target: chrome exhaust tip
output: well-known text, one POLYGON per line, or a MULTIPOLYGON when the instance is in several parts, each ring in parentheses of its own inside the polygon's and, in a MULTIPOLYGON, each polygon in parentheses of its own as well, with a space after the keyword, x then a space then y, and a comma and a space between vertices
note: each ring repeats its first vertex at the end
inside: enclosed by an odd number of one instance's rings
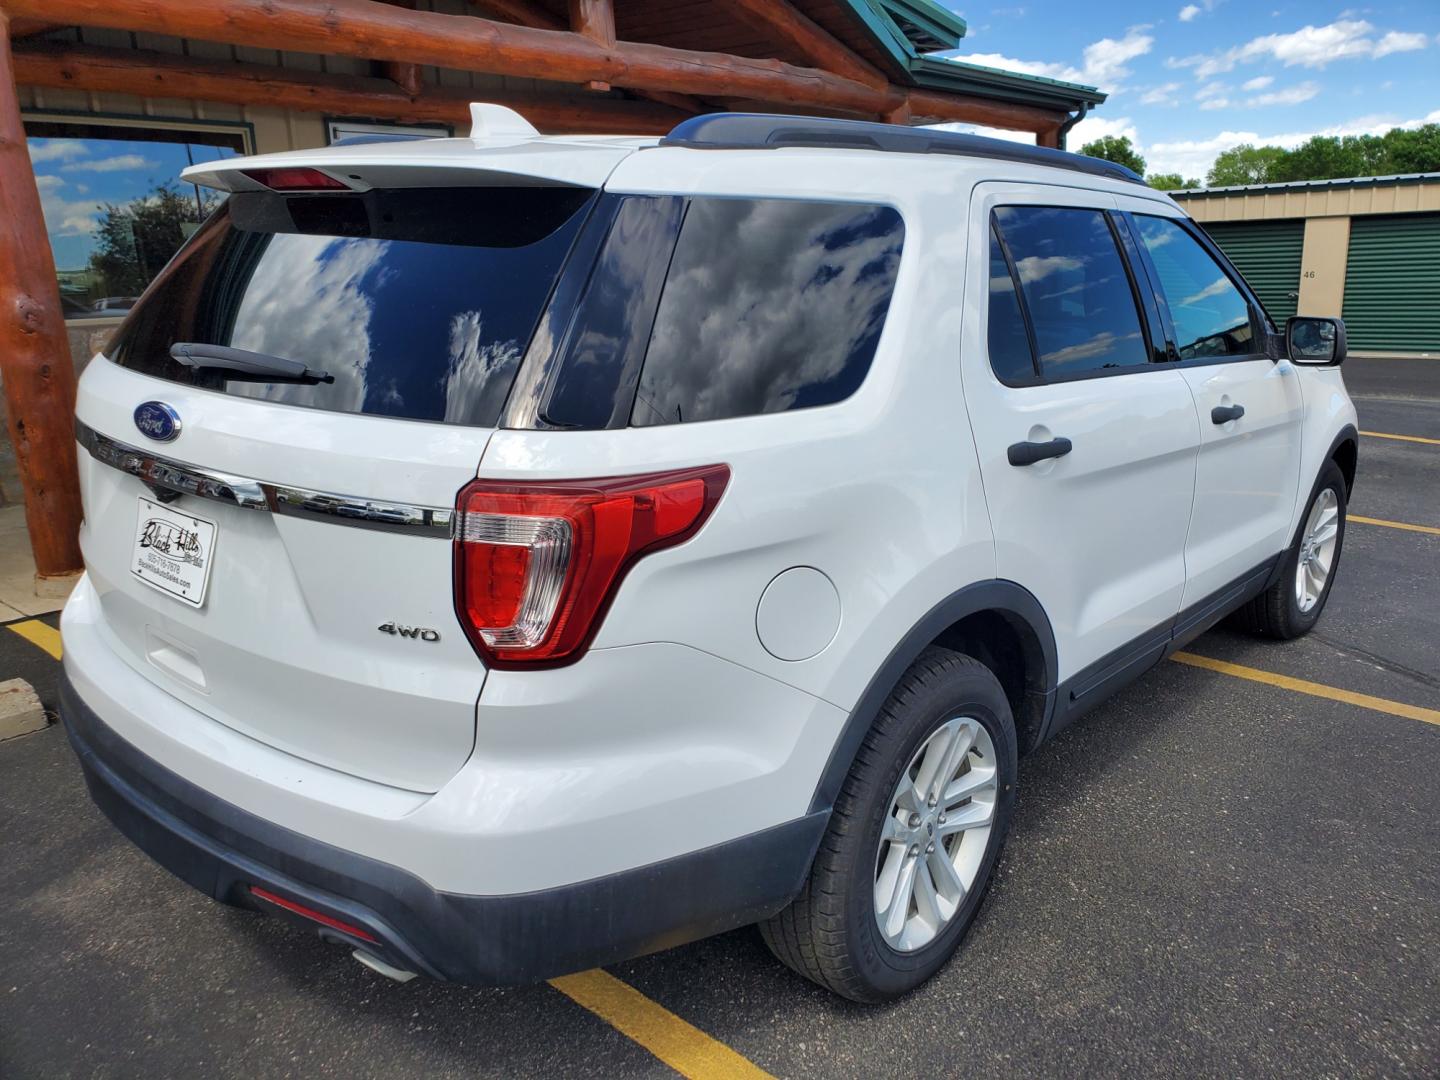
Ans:
POLYGON ((355 959, 364 966, 375 972, 399 983, 406 983, 415 978, 417 973, 398 968, 361 949, 355 949, 352 954, 355 959))

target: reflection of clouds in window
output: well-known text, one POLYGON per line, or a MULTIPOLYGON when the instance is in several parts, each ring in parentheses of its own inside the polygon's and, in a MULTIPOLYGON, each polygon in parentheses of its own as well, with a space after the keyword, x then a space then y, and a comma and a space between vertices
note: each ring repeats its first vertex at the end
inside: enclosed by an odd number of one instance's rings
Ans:
MULTIPOLYGON (((296 360, 335 376, 326 398, 336 410, 358 411, 365 395, 366 368, 371 356, 369 325, 373 314, 374 293, 364 280, 386 256, 387 241, 355 241, 323 236, 276 234, 258 262, 237 312, 230 346, 296 360)), ((251 384, 232 381, 226 389, 231 393, 285 403, 309 402, 314 392, 304 384, 251 384)))
POLYGON ((997 209, 995 216, 1016 263, 1022 289, 1031 317, 1042 369, 1060 369, 1067 373, 1146 364, 1148 357, 1135 300, 1113 235, 1102 211, 1093 209, 1007 207, 997 209))
POLYGON ((1197 292, 1181 300, 1179 304, 1188 305, 1209 298, 1223 294, 1232 287, 1229 282, 1222 278, 1217 279, 1197 292))
POLYGON ((1016 267, 1023 285, 1040 281, 1054 273, 1081 270, 1085 264, 1083 259, 1064 256, 1028 256, 1017 260, 1016 267))
POLYGON ((1120 336, 1110 331, 1102 331, 1086 341, 1071 345, 1043 354, 1042 358, 1047 367, 1061 367, 1072 364, 1079 365, 1085 368, 1115 366, 1114 362, 1095 365, 1081 362, 1107 356, 1114 351, 1121 342, 1139 342, 1141 336, 1138 331, 1120 336))
POLYGON ((1194 237, 1174 221, 1147 215, 1137 215, 1141 237, 1151 256, 1174 324, 1179 354, 1183 358, 1207 356, 1248 355, 1254 350, 1248 303, 1217 262, 1194 237))
POLYGON ((1092 288, 1107 284, 1115 279, 1113 275, 1100 278, 1092 282, 1081 282, 1058 291, 1041 295, 1039 299, 1043 300, 1062 297, 1081 293, 1088 288, 1092 288))
POLYGON ((488 389, 493 393, 499 385, 508 389, 508 382, 492 379, 494 372, 512 369, 519 363, 521 350, 518 341, 494 341, 482 344, 482 314, 478 310, 457 313, 451 317, 449 328, 449 354, 444 382, 446 389, 446 422, 455 422, 473 413, 482 394, 488 389))
POLYGON ((689 208, 664 289, 636 401, 633 423, 645 424, 757 414, 840 400, 853 391, 868 364, 893 288, 903 230, 897 213, 887 208, 765 200, 696 199, 689 208))

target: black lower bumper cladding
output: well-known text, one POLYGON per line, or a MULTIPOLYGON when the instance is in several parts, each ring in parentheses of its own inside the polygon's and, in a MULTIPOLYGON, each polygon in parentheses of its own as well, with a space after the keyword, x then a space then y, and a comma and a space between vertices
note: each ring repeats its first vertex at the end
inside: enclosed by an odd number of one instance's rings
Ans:
POLYGON ((781 909, 799 891, 828 819, 828 810, 693 853, 602 878, 523 895, 473 896, 436 891, 408 871, 304 836, 226 803, 162 766, 117 736, 62 678, 60 714, 95 803, 125 836, 176 876, 223 903, 260 910, 285 910, 257 898, 254 887, 367 934, 373 941, 313 922, 323 937, 365 949, 394 966, 441 979, 488 985, 527 983, 668 948, 765 918, 781 909))

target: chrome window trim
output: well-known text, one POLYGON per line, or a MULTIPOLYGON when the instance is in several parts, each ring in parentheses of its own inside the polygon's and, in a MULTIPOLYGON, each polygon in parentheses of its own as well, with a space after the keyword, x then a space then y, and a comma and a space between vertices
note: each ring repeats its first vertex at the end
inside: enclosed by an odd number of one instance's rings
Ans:
POLYGON ((454 510, 323 492, 274 484, 183 463, 119 441, 102 434, 76 420, 76 440, 97 461, 141 480, 152 490, 197 497, 247 509, 348 526, 449 540, 452 536, 454 510))

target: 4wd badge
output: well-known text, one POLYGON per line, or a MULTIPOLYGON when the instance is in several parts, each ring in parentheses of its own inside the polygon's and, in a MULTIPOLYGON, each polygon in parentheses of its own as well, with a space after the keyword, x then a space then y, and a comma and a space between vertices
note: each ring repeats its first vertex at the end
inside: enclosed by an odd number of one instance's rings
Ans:
POLYGON ((436 629, 409 626, 392 622, 386 622, 377 627, 380 632, 396 636, 428 642, 437 642, 441 639, 439 633, 436 629))

